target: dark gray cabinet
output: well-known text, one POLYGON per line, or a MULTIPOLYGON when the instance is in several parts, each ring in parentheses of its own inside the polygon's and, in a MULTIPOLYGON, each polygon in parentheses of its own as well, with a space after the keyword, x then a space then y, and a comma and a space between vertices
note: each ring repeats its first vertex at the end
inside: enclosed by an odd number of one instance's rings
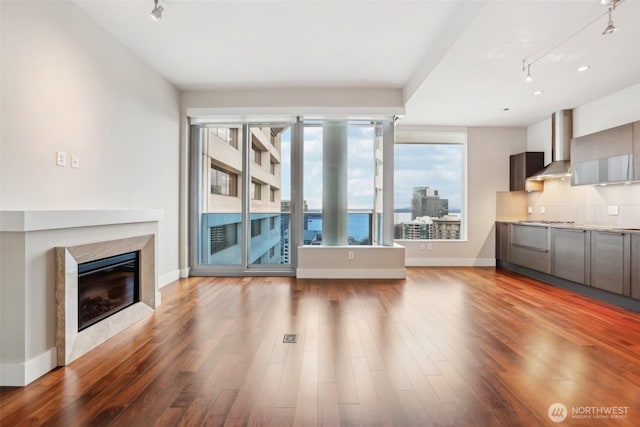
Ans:
POLYGON ((640 234, 632 234, 631 237, 631 297, 636 299, 640 299, 640 234))
POLYGON ((509 250, 509 258, 511 263, 550 274, 549 230, 547 226, 534 226, 528 225, 512 224, 511 231, 511 244, 509 250))
POLYGON ((630 234, 616 231, 591 231, 591 286, 626 296, 630 296, 631 292, 631 268, 630 263, 631 247, 631 241, 630 234))
POLYGON ((496 260, 505 262, 509 262, 509 248, 510 242, 509 227, 509 223, 496 222, 496 260))
MULTIPOLYGON (((543 168, 544 166, 544 152, 524 152, 510 156, 510 191, 523 191, 527 189, 526 183, 526 179, 543 168)), ((537 191, 533 190, 530 188, 528 190, 537 191)), ((542 184, 540 183, 540 188, 542 184)))
POLYGON ((552 265, 551 274, 561 278, 582 284, 589 284, 590 280, 590 233, 583 229, 571 229, 555 228, 551 230, 551 249, 552 265))

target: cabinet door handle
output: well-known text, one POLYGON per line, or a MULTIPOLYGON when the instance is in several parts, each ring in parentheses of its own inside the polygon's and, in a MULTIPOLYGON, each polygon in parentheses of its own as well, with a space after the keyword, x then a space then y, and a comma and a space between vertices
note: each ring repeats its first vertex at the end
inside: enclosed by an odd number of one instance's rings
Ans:
POLYGON ((536 251, 541 252, 548 252, 548 249, 541 248, 524 245, 515 243, 512 243, 512 245, 518 247, 522 248, 536 251))
POLYGON ((563 232, 583 233, 587 232, 586 231, 585 229, 567 229, 561 228, 563 229, 558 229, 558 232, 562 231, 563 232))

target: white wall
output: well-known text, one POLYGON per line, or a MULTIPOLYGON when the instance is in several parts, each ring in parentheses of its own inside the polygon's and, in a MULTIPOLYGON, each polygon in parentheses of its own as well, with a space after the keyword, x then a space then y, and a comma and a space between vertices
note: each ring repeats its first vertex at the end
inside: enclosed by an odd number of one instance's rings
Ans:
POLYGON ((180 94, 175 88, 98 26, 75 5, 66 1, 50 2, 0 2, 2 11, 1 39, 2 131, 0 167, 0 210, 57 209, 97 209, 156 208, 164 210, 158 237, 159 262, 158 269, 161 283, 177 278, 178 262, 178 219, 180 94), (55 151, 66 151, 68 166, 63 168, 55 166, 55 151), (71 154, 80 155, 80 169, 69 168, 71 154))
MULTIPOLYGON (((571 187, 569 181, 545 181, 544 191, 539 193, 528 193, 527 204, 533 208, 533 214, 528 216, 528 219, 574 221, 580 223, 588 223, 640 227, 640 184, 622 185, 614 185, 605 187, 587 186, 571 187), (606 208, 611 205, 619 206, 619 216, 609 216, 606 208), (540 207, 545 207, 545 214, 540 213, 540 207)), ((573 137, 582 136, 635 121, 640 120, 640 85, 636 85, 575 108, 573 112, 573 137)), ((550 120, 546 120, 527 127, 527 150, 538 151, 543 143, 551 146, 550 120), (548 135, 547 141, 542 140, 548 135)))
POLYGON ((509 155, 525 151, 526 143, 526 128, 491 128, 473 127, 467 129, 467 151, 468 167, 467 208, 468 230, 467 241, 431 241, 431 250, 420 248, 423 242, 403 241, 398 242, 406 247, 406 265, 420 265, 487 266, 495 264, 495 239, 494 228, 496 217, 496 192, 509 191, 509 155))

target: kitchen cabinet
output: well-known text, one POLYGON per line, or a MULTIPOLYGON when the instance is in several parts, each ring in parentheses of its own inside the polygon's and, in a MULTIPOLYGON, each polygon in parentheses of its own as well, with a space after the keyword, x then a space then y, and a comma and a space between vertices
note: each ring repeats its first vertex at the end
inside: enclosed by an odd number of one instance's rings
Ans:
POLYGON ((630 296, 631 292, 631 268, 630 264, 631 250, 631 239, 629 233, 617 231, 591 231, 591 286, 626 296, 630 296))
POLYGON ((517 224, 512 224, 511 229, 511 244, 509 248, 509 259, 511 263, 546 273, 550 273, 549 232, 549 227, 517 224))
POLYGON ((572 185, 590 185, 604 183, 626 182, 632 180, 638 172, 634 172, 636 160, 634 160, 634 131, 635 123, 624 125, 572 139, 571 148, 572 185))
POLYGON ((585 285, 589 285, 591 272, 590 266, 591 242, 591 234, 585 230, 580 228, 555 228, 551 230, 551 274, 557 277, 585 285))
POLYGON ((509 262, 509 246, 510 242, 509 223, 496 222, 496 260, 505 262, 509 262))
POLYGON ((527 183, 527 178, 534 174, 536 172, 544 168, 544 152, 524 152, 510 156, 510 191, 541 191, 543 183, 541 182, 531 182, 527 183))
POLYGON ((640 299, 640 234, 632 234, 631 237, 631 297, 636 299, 640 299))
POLYGON ((590 280, 590 233, 583 229, 563 228, 555 228, 551 230, 551 275, 582 284, 589 284, 590 280))

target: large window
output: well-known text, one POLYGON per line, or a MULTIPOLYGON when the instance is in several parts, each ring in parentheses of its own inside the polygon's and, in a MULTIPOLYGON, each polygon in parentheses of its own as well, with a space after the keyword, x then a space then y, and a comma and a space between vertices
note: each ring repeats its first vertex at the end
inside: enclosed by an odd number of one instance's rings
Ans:
POLYGON ((331 138, 325 138, 326 122, 307 121, 304 128, 304 158, 303 162, 304 182, 304 233, 303 244, 308 245, 317 245, 326 244, 327 236, 323 236, 323 223, 326 218, 326 197, 332 198, 333 192, 325 192, 323 187, 326 182, 325 173, 334 174, 341 169, 345 174, 345 180, 339 187, 343 188, 346 194, 347 221, 346 236, 340 236, 348 245, 372 245, 372 225, 374 205, 374 179, 375 171, 374 124, 370 121, 344 121, 345 130, 342 138, 335 141, 331 138), (345 160, 339 167, 331 163, 331 156, 326 156, 326 151, 332 152, 341 147, 332 143, 343 145, 345 160))
POLYGON ((442 240, 459 240, 465 238, 465 169, 466 137, 463 132, 409 132, 397 131, 395 150, 395 212, 394 219, 396 239, 413 240, 437 239, 442 240))
POLYGON ((233 173, 225 171, 217 166, 211 165, 211 194, 214 194, 237 197, 237 175, 233 173))

